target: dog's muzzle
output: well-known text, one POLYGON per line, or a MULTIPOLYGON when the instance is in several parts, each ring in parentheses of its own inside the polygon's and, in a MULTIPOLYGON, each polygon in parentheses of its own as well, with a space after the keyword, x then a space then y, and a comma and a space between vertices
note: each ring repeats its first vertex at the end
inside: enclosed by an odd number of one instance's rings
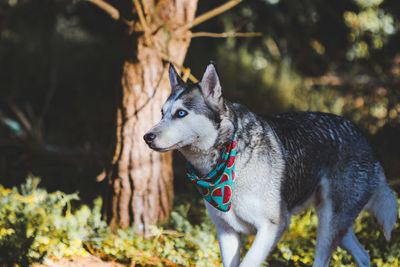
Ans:
POLYGON ((151 132, 150 133, 146 133, 143 137, 146 143, 149 145, 153 142, 156 137, 156 134, 155 134, 151 132))

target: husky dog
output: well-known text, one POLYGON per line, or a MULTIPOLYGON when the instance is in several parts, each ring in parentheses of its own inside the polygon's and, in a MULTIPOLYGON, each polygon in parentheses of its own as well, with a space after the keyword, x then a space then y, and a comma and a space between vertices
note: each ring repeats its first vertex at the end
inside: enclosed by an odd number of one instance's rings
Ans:
POLYGON ((204 202, 216 228, 224 266, 260 266, 265 260, 290 224, 290 217, 308 203, 313 203, 318 217, 318 227, 314 267, 328 266, 332 252, 339 245, 350 253, 358 266, 370 266, 369 255, 357 240, 352 227, 354 220, 363 209, 372 213, 382 228, 385 238, 389 241, 392 229, 397 219, 398 213, 396 198, 388 185, 382 168, 365 138, 353 123, 336 115, 317 112, 299 112, 283 114, 265 119, 253 113, 243 105, 232 103, 222 97, 221 85, 214 64, 209 64, 201 80, 198 84, 184 83, 171 64, 169 74, 172 91, 162 108, 162 120, 144 135, 144 139, 151 149, 161 152, 177 149, 181 152, 199 176, 204 176, 213 171, 226 148, 237 134, 237 152, 235 162, 235 174, 231 206, 227 212, 219 210, 206 201, 204 202), (242 234, 256 234, 253 244, 240 264, 240 235, 242 234))

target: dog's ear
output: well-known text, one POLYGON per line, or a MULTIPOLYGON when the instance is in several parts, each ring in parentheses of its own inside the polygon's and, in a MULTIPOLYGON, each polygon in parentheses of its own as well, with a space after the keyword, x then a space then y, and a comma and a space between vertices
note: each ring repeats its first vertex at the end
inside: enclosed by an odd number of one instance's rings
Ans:
POLYGON ((203 95, 206 100, 213 108, 218 109, 220 108, 222 96, 222 91, 218 75, 215 67, 213 63, 212 63, 207 66, 207 67, 199 84, 201 88, 203 95))
POLYGON ((170 63, 169 70, 169 75, 170 83, 172 91, 174 91, 177 85, 184 83, 180 76, 179 75, 176 71, 175 68, 172 63, 170 63))

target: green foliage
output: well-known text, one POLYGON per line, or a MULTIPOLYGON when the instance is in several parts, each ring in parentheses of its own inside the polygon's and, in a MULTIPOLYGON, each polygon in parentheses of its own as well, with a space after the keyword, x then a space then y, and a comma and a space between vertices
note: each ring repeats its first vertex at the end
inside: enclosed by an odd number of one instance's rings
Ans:
POLYGON ((353 43, 347 53, 347 58, 351 60, 359 58, 364 58, 368 56, 371 49, 382 49, 385 43, 387 43, 389 36, 395 34, 397 29, 392 15, 381 8, 380 7, 384 0, 355 0, 355 2, 359 8, 360 12, 345 11, 344 14, 345 23, 350 28, 349 41, 353 43))
MULTIPOLYGON (((216 58, 221 76, 224 94, 235 101, 245 104, 258 113, 273 114, 293 110, 307 110, 328 112, 343 116, 354 121, 361 130, 372 135, 386 127, 398 127, 400 119, 400 93, 398 83, 400 75, 400 59, 398 55, 399 29, 399 6, 395 1, 373 0, 301 1, 289 0, 265 1, 245 1, 240 7, 220 16, 222 31, 258 31, 263 33, 263 37, 246 39, 229 38, 225 41, 214 40, 216 55, 211 54, 208 58, 216 58)), ((188 53, 188 64, 194 71, 197 66, 203 66, 207 63, 198 63, 209 59, 196 58, 188 53)), ((202 31, 215 31, 215 24, 202 25, 202 31)), ((208 40, 204 40, 203 47, 207 47, 208 40)), ((201 41, 195 40, 192 46, 201 41)), ((387 142, 394 143, 387 138, 387 142)), ((200 0, 199 6, 203 5, 200 0)))
POLYGON ((85 244, 94 253, 100 255, 107 255, 103 258, 110 260, 116 259, 123 262, 132 262, 143 265, 155 265, 159 266, 170 265, 199 266, 204 266, 217 265, 219 261, 219 249, 215 234, 210 223, 203 223, 199 225, 191 225, 186 218, 189 207, 181 205, 176 208, 171 214, 170 221, 165 225, 169 228, 173 228, 175 230, 166 230, 162 227, 153 226, 151 229, 151 236, 147 237, 137 235, 132 227, 125 230, 119 230, 115 236, 108 228, 96 238, 93 238, 85 244))
MULTIPOLYGON (((20 188, 6 189, 0 185, 0 264, 8 264, 17 263, 25 266, 35 261, 41 261, 47 253, 57 256, 72 255, 86 255, 86 251, 81 247, 81 240, 87 236, 86 224, 87 216, 82 212, 86 209, 83 207, 72 216, 70 202, 78 199, 77 193, 68 195, 59 191, 52 193, 47 193, 46 190, 38 188, 39 178, 28 177, 27 181, 20 188)), ((86 206, 87 214, 91 212, 86 206)))
MULTIPOLYGON (((92 209, 84 205, 75 210, 71 208, 71 201, 79 199, 77 194, 67 194, 60 192, 49 193, 38 187, 39 178, 29 177, 25 183, 18 188, 8 189, 0 186, 0 265, 12 266, 16 264, 23 266, 49 258, 53 260, 65 257, 74 258, 94 255, 106 260, 115 260, 125 263, 131 263, 147 266, 220 266, 220 259, 215 230, 203 207, 194 211, 200 220, 199 224, 193 224, 188 221, 192 209, 189 204, 177 206, 170 216, 170 220, 163 225, 151 227, 151 236, 145 237, 136 234, 134 228, 119 230, 115 235, 101 218, 101 198, 96 199, 92 209)), ((294 217, 290 228, 279 243, 269 260, 293 266, 311 266, 314 256, 317 219, 312 209, 308 209, 300 215, 294 217)), ((354 229, 359 239, 369 252, 373 266, 399 266, 400 250, 400 224, 396 223, 391 242, 386 242, 373 219, 369 216, 363 216, 355 222, 354 229)), ((332 266, 355 266, 350 255, 341 249, 337 249, 332 258, 332 266)), ((244 247, 248 249, 254 237, 250 237, 244 247)))
POLYGON ((37 187, 39 183, 39 178, 29 177, 26 182, 18 188, 8 189, 0 185, 0 264, 28 266, 33 262, 39 262, 46 258, 57 258, 95 255, 107 260, 117 260, 123 262, 133 262, 144 265, 188 265, 205 266, 214 265, 219 262, 219 250, 215 234, 210 223, 203 223, 199 225, 191 225, 186 219, 188 207, 180 206, 173 212, 167 226, 175 228, 177 231, 164 230, 163 227, 152 227, 150 237, 144 237, 136 234, 134 227, 119 231, 115 235, 101 218, 101 199, 97 198, 92 209, 85 205, 74 211, 71 210, 71 201, 78 200, 77 194, 67 194, 60 192, 49 193, 45 190, 37 187))
POLYGON ((2 223, 0 233, 0 262, 7 265, 18 264, 22 266, 29 266, 32 262, 37 261, 41 261, 45 253, 41 254, 39 258, 32 257, 30 256, 31 252, 38 252, 31 248, 33 243, 35 239, 35 235, 31 236, 27 235, 27 230, 28 222, 21 212, 12 213, 10 210, 6 209, 1 215, 4 220, 2 223))

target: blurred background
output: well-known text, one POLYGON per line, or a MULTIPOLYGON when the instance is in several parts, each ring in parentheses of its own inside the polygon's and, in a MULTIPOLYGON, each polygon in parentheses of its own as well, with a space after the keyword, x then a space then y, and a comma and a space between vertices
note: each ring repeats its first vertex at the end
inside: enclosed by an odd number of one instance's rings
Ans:
MULTIPOLYGON (((182 66, 199 80, 210 59, 216 63, 225 97, 232 101, 243 103, 256 113, 267 115, 296 110, 309 110, 335 113, 354 121, 367 137, 384 166, 389 182, 396 191, 400 192, 400 6, 399 0, 338 0, 334 1, 312 0, 247 0, 225 12, 192 28, 192 32, 235 33, 261 33, 263 36, 216 38, 199 35, 192 38, 182 66)), ((30 173, 41 178, 41 185, 49 191, 61 190, 67 193, 79 192, 81 202, 89 204, 103 192, 103 186, 96 179, 103 171, 113 155, 115 123, 126 51, 132 50, 126 20, 116 20, 90 1, 48 0, 0 0, 0 184, 6 187, 20 185, 30 173)), ((176 153, 174 157, 174 194, 194 203, 195 190, 186 180, 184 172, 184 160, 176 153)), ((121 17, 135 20, 139 15, 128 1, 109 0, 109 4, 119 9, 121 17)), ((201 14, 227 2, 220 0, 199 0, 196 14, 201 14)))
MULTIPOLYGON (((259 114, 269 115, 292 110, 315 110, 339 114, 354 121, 367 136, 384 164, 388 178, 398 190, 400 183, 400 129, 399 125, 400 103, 400 38, 399 27, 400 5, 396 0, 376 0, 334 1, 259 0, 245 2, 193 29, 200 32, 262 32, 262 37, 244 38, 213 38, 201 37, 192 39, 184 64, 198 80, 211 59, 216 62, 225 96, 230 100, 243 103, 259 114)), ((78 2, 58 0, 0 0, 0 183, 9 186, 21 183, 29 172, 42 178, 42 182, 49 190, 62 189, 69 192, 79 191, 84 199, 90 200, 98 194, 99 186, 94 178, 100 173, 111 153, 116 93, 120 87, 124 47, 129 45, 124 35, 125 28, 112 20, 105 12, 87 2, 78 2)), ((198 4, 197 13, 202 13, 226 2, 201 0, 198 4)), ((175 187, 178 194, 184 179, 180 170, 176 169, 175 187)))

